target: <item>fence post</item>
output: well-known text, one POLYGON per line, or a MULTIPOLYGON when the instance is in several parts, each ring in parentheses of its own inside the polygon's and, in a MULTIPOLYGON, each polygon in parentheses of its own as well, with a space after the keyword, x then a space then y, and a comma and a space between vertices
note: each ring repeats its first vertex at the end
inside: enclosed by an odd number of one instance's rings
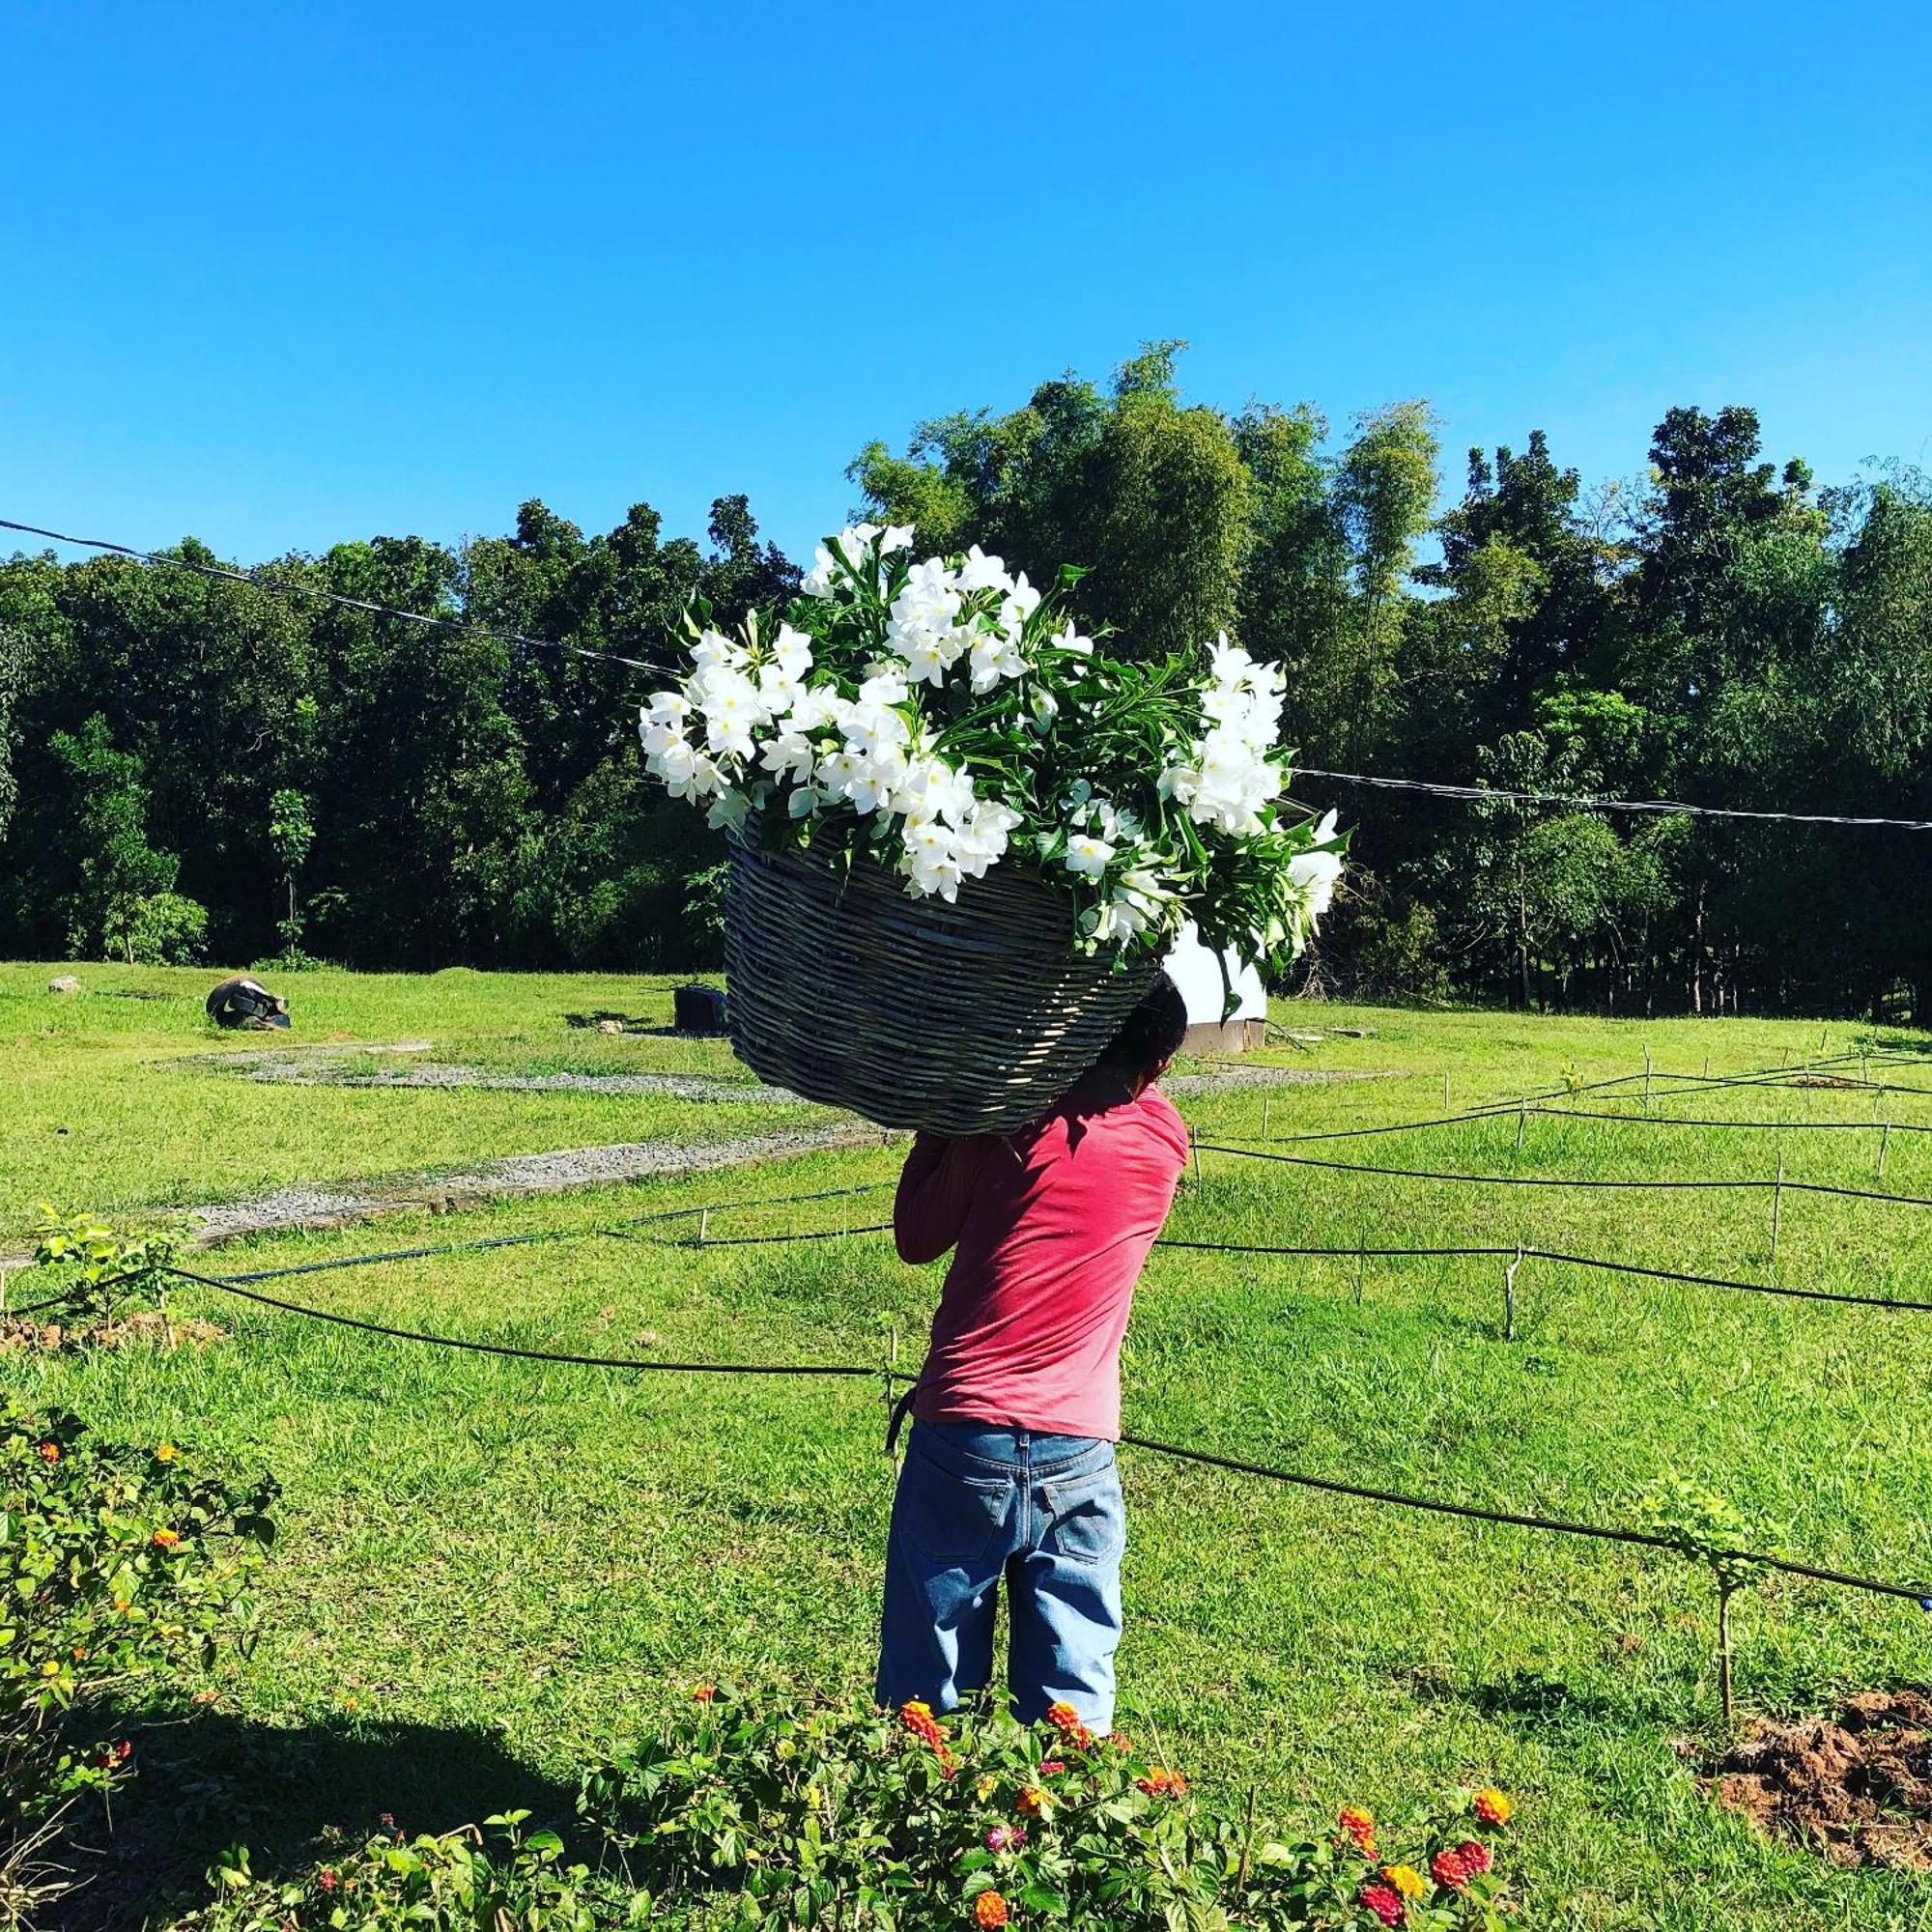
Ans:
POLYGON ((1503 1338, 1507 1344, 1516 1340, 1516 1275, 1524 1259, 1523 1245, 1519 1242, 1514 1260, 1506 1264, 1504 1272, 1504 1327, 1503 1338))
POLYGON ((708 1222, 709 1208, 707 1207, 700 1209, 699 1227, 696 1238, 696 1245, 701 1246, 705 1244, 708 1235, 708 1222))
POLYGON ((1727 1582, 1722 1573, 1713 1570, 1718 1591, 1719 1662, 1720 1704, 1723 1722, 1727 1732, 1734 1722, 1733 1662, 1730 1623, 1730 1603, 1736 1586, 1727 1582))

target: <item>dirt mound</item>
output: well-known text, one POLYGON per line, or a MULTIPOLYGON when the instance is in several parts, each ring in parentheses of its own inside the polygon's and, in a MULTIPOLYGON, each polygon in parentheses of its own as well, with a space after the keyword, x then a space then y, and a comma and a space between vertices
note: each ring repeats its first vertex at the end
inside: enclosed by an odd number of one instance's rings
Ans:
POLYGON ((1932 1694, 1917 1690, 1862 1691, 1845 1699, 1833 1717, 1783 1726, 1761 1721, 1713 1768, 1708 1783, 1720 1804, 1745 1815, 1766 1832, 1797 1840, 1841 1865, 1878 1864, 1915 1871, 1932 1871, 1932 1694))

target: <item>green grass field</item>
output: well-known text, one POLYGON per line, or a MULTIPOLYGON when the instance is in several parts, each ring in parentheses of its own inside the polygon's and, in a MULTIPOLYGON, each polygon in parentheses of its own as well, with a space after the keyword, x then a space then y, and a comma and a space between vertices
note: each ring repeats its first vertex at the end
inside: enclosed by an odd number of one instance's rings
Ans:
MULTIPOLYGON (((232 1331, 213 1349, 18 1365, 22 1381, 114 1432, 173 1436, 286 1484, 260 1647, 221 1662, 218 1705, 156 1705, 100 1897, 153 1903, 236 1838, 288 1857, 327 1826, 440 1828, 519 1802, 567 1815, 577 1768, 699 1677, 841 1689, 867 1681, 890 1485, 876 1382, 645 1375, 484 1358, 373 1339, 190 1290, 181 1302, 232 1331)), ((1671 1556, 1350 1502, 1122 1451, 1131 1517, 1122 1723, 1157 1733, 1203 1786, 1259 1787, 1263 1813, 1301 1819, 1354 1799, 1392 1812, 1433 1786, 1492 1778, 1517 1793, 1529 1923, 1579 1927, 1881 1928, 1932 1924, 1926 1881, 1831 1865, 1757 1836, 1700 1794, 1695 1758, 1719 1733, 1709 1578, 1671 1556)), ((1595 1521, 1628 1520, 1640 1493, 1673 1470, 1707 1481, 1794 1556, 1901 1580, 1932 1574, 1932 1318, 1523 1264, 1515 1342, 1503 1341, 1497 1261, 1369 1262, 1332 1261, 1174 1252, 1151 1264, 1125 1356, 1129 1430, 1345 1480, 1595 1521)), ((238 1044, 200 1026, 205 975, 85 968, 78 999, 46 996, 47 966, 0 968, 0 1236, 18 1236, 40 1196, 117 1213, 599 1142, 725 1139, 823 1114, 644 1095, 261 1085, 199 1063, 238 1044)), ((1296 1150, 1325 1157, 1466 1173, 1644 1180, 1773 1176, 1874 1186, 1881 1119, 1932 1125, 1932 1094, 1764 1085, 1665 1094, 1668 1074, 1734 1073, 1854 1051, 1865 1033, 1849 1025, 1607 1021, 1299 1007, 1277 1014, 1295 1029, 1373 1029, 1255 1058, 1308 1073, 1389 1076, 1180 1093, 1204 1140, 1286 1134, 1436 1116, 1489 1099, 1658 1067, 1657 1114, 1791 1123, 1781 1133, 1644 1122, 1639 1084, 1571 1101, 1626 1119, 1499 1118, 1296 1150)), ((879 1362, 895 1331, 913 1361, 938 1276, 900 1267, 881 1236, 697 1249, 680 1223, 550 1244, 460 1253, 269 1284, 313 1305, 466 1336, 565 1350, 738 1361, 879 1362)), ((1283 1245, 1527 1244, 1769 1281, 1770 1194, 1484 1187, 1206 1155, 1170 1230, 1184 1237, 1283 1245)), ((300 1045, 432 1040, 436 1060, 504 1070, 732 1073, 723 1049, 647 1034, 607 1038, 568 1016, 668 1017, 665 983, 466 974, 294 979, 300 1045)), ((203 1264, 226 1271, 891 1180, 895 1151, 869 1148, 224 1247, 203 1264)), ((1797 1715, 1849 1689, 1927 1679, 1932 1619, 1912 1605, 1781 1577, 1740 1601, 1738 1688, 1747 1710, 1797 1715)), ((1789 1192, 1780 1206, 1776 1280, 1932 1301, 1932 1210, 1789 1192)), ((835 1230, 881 1218, 884 1194, 713 1213, 709 1236, 835 1230)), ((1892 1133, 1882 1186, 1932 1197, 1932 1135, 1892 1133)))

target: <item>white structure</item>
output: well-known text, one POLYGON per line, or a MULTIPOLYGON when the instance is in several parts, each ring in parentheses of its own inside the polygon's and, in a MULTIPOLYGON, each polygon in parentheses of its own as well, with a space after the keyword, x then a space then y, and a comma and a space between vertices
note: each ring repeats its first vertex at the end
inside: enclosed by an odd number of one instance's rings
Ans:
POLYGON ((1264 1044, 1267 1010, 1265 991, 1258 970, 1232 953, 1226 956, 1226 980, 1221 959, 1203 943, 1194 924, 1189 921, 1163 964, 1184 999, 1189 1023, 1185 1048, 1191 1052, 1234 1052, 1264 1044), (1224 1022, 1223 1013, 1230 988, 1235 996, 1236 1006, 1224 1022))

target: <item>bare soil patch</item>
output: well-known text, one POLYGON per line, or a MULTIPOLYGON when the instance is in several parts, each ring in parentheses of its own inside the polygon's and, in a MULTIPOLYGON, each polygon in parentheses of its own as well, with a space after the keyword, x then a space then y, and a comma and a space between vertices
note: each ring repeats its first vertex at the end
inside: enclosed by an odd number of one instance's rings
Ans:
POLYGON ((203 1349, 225 1337, 227 1331, 206 1321, 178 1319, 159 1311, 138 1310, 120 1317, 67 1322, 15 1316, 0 1316, 0 1357, 29 1354, 54 1354, 87 1349, 118 1350, 132 1347, 203 1349))
POLYGON ((1841 1866, 1875 1864, 1920 1872, 1932 1870, 1932 1693, 1910 1689, 1859 1692, 1844 1699, 1833 1717, 1785 1725, 1758 1722, 1711 1771, 1708 1783, 1720 1804, 1745 1815, 1767 1833, 1795 1840, 1841 1866))

